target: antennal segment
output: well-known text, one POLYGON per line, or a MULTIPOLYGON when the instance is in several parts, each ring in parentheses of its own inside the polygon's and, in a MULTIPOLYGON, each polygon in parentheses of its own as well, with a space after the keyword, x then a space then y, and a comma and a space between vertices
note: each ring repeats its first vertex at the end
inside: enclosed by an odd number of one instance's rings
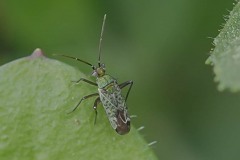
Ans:
POLYGON ((105 13, 103 20, 103 22, 101 32, 99 44, 99 49, 98 56, 99 54, 98 59, 98 65, 100 68, 101 62, 101 58, 100 60, 101 56, 101 47, 103 36, 104 29, 105 25, 106 15, 105 13))
POLYGON ((84 63, 92 67, 92 69, 96 69, 95 68, 91 63, 85 61, 78 58, 77 58, 70 56, 58 54, 52 54, 56 56, 61 56, 66 57, 71 59, 75 59, 76 60, 84 63))

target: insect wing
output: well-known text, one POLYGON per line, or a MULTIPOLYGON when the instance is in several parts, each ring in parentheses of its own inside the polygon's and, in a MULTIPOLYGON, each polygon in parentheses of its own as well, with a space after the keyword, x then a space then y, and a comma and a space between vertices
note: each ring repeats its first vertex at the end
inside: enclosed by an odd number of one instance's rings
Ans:
POLYGON ((117 112, 117 102, 114 97, 114 94, 110 94, 104 89, 98 89, 100 97, 100 99, 102 103, 108 118, 110 122, 112 127, 115 129, 117 128, 117 120, 116 116, 117 112))
POLYGON ((128 115, 127 116, 127 111, 125 110, 118 110, 117 113, 117 128, 115 129, 117 133, 122 135, 128 133, 130 130, 130 119, 128 115))
POLYGON ((112 92, 104 89, 98 89, 100 97, 102 103, 104 108, 112 127, 116 130, 117 133, 121 134, 125 134, 129 132, 130 128, 130 119, 127 113, 127 109, 124 98, 121 96, 121 92, 120 88, 116 85, 112 86, 114 88, 111 88, 112 92))

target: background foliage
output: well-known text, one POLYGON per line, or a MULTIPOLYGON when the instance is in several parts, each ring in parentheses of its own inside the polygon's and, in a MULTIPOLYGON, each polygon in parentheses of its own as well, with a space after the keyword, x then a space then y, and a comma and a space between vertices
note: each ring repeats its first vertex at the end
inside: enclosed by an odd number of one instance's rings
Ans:
MULTIPOLYGON (((0 5, 0 65, 17 58, 29 55, 37 47, 41 48, 49 57, 53 53, 62 53, 78 57, 95 63, 103 14, 107 13, 107 20, 103 44, 103 60, 106 64, 107 71, 121 82, 130 79, 134 80, 134 86, 129 98, 128 105, 131 113, 139 117, 133 120, 135 127, 145 126, 145 130, 141 131, 149 142, 155 140, 159 142, 153 147, 160 159, 196 160, 201 159, 211 160, 216 159, 233 159, 237 157, 240 143, 239 114, 240 110, 239 105, 240 100, 239 95, 226 92, 218 92, 214 83, 212 69, 204 64, 212 45, 212 39, 207 37, 215 37, 224 22, 223 15, 229 14, 227 10, 231 10, 233 1, 215 0, 209 1, 185 0, 159 1, 155 0, 149 1, 95 1, 91 0, 85 2, 76 0, 62 1, 53 0, 33 1, 1 0, 0 5)), ((90 74, 91 70, 85 66, 77 62, 61 59, 71 64, 90 74)))
POLYGON ((220 82, 218 86, 219 90, 229 89, 229 90, 234 92, 239 91, 240 87, 240 78, 239 73, 240 67, 240 63, 239 56, 240 58, 239 46, 239 42, 240 34, 239 30, 240 24, 240 3, 238 3, 230 13, 227 21, 223 28, 222 28, 220 33, 214 40, 214 49, 211 53, 210 57, 207 59, 206 63, 214 66, 214 73, 216 74, 215 79, 215 81, 220 82))

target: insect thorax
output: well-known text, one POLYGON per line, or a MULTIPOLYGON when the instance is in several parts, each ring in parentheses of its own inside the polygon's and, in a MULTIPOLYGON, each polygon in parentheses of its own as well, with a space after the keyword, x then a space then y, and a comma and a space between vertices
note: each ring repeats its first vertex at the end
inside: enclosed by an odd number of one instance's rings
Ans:
POLYGON ((97 85, 98 83, 98 88, 103 88, 108 85, 114 82, 117 83, 115 78, 114 78, 109 75, 105 74, 104 76, 100 77, 99 76, 96 80, 97 85))

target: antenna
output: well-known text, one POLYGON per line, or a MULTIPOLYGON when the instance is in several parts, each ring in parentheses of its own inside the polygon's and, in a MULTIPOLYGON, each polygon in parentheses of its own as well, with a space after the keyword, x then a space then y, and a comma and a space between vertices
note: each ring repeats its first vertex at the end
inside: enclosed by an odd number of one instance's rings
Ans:
POLYGON ((72 59, 79 61, 88 65, 92 67, 92 69, 96 68, 90 63, 86 61, 82 60, 81 59, 70 56, 59 54, 52 54, 56 56, 60 56, 72 59))
POLYGON ((105 25, 106 15, 105 13, 103 20, 103 22, 101 32, 99 44, 99 47, 98 56, 99 54, 98 59, 98 65, 100 68, 101 64, 101 58, 100 60, 101 56, 101 47, 103 36, 104 29, 105 25))

